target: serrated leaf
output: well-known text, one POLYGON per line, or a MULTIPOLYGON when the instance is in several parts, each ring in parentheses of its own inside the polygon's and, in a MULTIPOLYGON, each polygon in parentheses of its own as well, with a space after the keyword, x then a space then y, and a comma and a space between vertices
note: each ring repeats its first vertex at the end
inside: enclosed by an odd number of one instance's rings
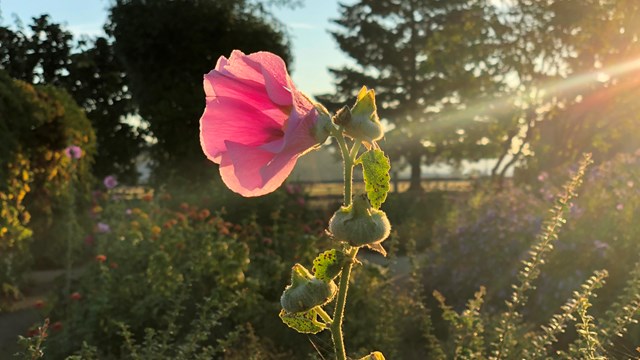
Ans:
POLYGON ((390 177, 389 172, 391 167, 389 159, 385 155, 383 151, 378 149, 373 149, 366 152, 358 159, 358 163, 362 163, 366 192, 371 205, 375 209, 379 209, 381 205, 385 201, 390 188, 390 177))
POLYGON ((320 325, 317 321, 317 312, 313 309, 306 312, 296 313, 290 313, 282 309, 279 314, 279 316, 283 322, 289 327, 295 330, 300 333, 315 334, 320 332, 326 328, 320 325))
POLYGON ((344 253, 341 252, 335 249, 331 249, 320 254, 313 260, 313 268, 312 270, 316 278, 323 281, 328 282, 334 279, 340 272, 342 268, 342 263, 344 259, 344 253))

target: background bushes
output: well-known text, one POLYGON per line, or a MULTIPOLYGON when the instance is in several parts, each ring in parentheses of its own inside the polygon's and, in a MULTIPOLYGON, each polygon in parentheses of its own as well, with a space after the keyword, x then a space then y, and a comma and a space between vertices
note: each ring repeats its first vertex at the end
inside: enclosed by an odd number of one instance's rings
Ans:
MULTIPOLYGON (((27 244, 32 238, 31 254, 41 265, 61 264, 55 259, 60 259, 67 232, 63 214, 68 210, 67 199, 73 190, 77 201, 72 204, 72 210, 82 214, 87 202, 93 180, 90 169, 95 148, 95 136, 89 122, 83 112, 66 92, 50 86, 34 86, 11 78, 0 70, 0 180, 0 190, 6 194, 2 210, 15 215, 12 220, 6 220, 17 226, 17 218, 21 218, 16 234, 9 236, 10 240, 2 239, 5 250, 0 257, 19 258, 22 263, 28 262, 31 257, 27 252, 27 244), (83 148, 84 156, 71 167, 71 160, 64 155, 63 150, 73 144, 83 148), (27 223, 30 217, 29 227, 33 232, 33 237, 28 236, 27 223), (69 184, 72 177, 76 179, 72 189, 69 184)), ((10 277, 18 280, 17 270, 25 266, 7 266, 5 272, 14 272, 10 277)))

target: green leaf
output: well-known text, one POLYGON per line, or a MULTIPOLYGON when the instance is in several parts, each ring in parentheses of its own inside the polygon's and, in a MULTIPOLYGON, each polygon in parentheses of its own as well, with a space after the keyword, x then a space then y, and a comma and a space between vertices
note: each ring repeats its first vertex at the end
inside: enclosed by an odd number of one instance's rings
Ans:
POLYGON ((306 312, 296 313, 290 313, 282 309, 280 312, 279 316, 286 325, 300 333, 315 334, 320 332, 325 329, 325 326, 317 321, 317 312, 313 309, 306 312))
POLYGON ((340 272, 342 268, 342 264, 345 257, 343 253, 335 249, 331 249, 320 254, 313 260, 313 268, 314 276, 318 279, 323 281, 328 282, 334 279, 340 272))
POLYGON ((357 163, 361 163, 363 167, 365 185, 365 189, 371 205, 375 209, 379 209, 381 205, 385 201, 390 188, 390 177, 389 172, 391 167, 389 159, 385 155, 383 151, 378 149, 373 149, 366 152, 358 159, 357 163))

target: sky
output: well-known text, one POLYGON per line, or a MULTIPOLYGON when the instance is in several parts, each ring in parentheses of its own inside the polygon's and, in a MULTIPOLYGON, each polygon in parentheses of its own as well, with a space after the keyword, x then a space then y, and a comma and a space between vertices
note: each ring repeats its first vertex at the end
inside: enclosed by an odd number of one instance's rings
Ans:
MULTIPOLYGON (((338 17, 338 7, 337 0, 304 0, 303 5, 292 9, 275 9, 274 13, 277 18, 287 26, 293 46, 294 61, 291 67, 292 79, 299 90, 312 95, 331 92, 334 88, 331 76, 328 71, 328 67, 339 67, 350 62, 339 49, 328 31, 333 27, 330 20, 338 17)), ((50 15, 52 21, 65 24, 67 29, 77 36, 84 35, 94 36, 104 34, 102 28, 107 18, 107 10, 110 0, 0 0, 0 7, 3 25, 12 25, 14 16, 18 16, 24 24, 29 24, 32 17, 46 13, 50 15)))

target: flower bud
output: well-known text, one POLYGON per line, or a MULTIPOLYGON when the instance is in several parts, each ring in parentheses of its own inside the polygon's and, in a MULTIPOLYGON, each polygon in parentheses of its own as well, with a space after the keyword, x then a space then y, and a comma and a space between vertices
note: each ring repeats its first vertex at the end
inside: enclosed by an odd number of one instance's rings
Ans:
POLYGON ((375 93, 373 89, 368 89, 364 85, 358 94, 356 103, 351 109, 345 108, 341 109, 336 116, 336 123, 343 126, 346 134, 356 139, 371 142, 381 139, 383 136, 383 129, 378 116, 375 100, 375 93))
POLYGON ((291 285, 286 287, 281 297, 281 304, 283 309, 290 313, 306 312, 317 306, 323 305, 332 300, 337 291, 337 287, 333 281, 325 282, 314 277, 310 274, 306 268, 299 264, 295 264, 292 269, 292 278, 291 285))
POLYGON ((355 196, 353 204, 348 207, 341 207, 333 216, 329 222, 329 230, 337 241, 347 241, 351 246, 358 246, 378 244, 385 240, 389 236, 391 227, 388 219, 385 213, 380 210, 373 209, 365 195, 355 196))

